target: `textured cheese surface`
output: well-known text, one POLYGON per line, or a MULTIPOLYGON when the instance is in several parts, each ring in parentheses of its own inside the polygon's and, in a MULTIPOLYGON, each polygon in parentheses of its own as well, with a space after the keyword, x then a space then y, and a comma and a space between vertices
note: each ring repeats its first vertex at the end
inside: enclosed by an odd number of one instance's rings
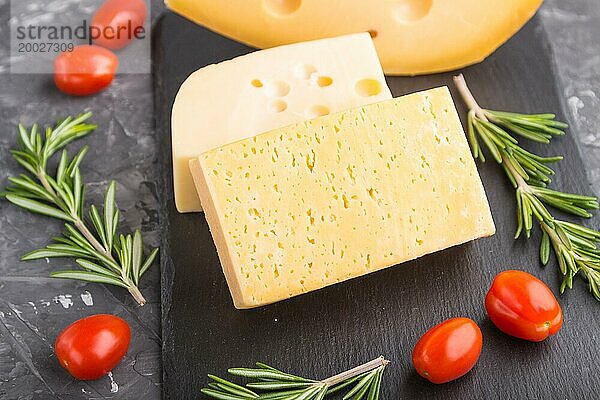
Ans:
POLYGON ((387 267, 451 246, 493 234, 495 230, 488 203, 458 117, 448 90, 442 87, 306 121, 221 147, 202 154, 191 166, 206 215, 236 307, 249 308, 274 302, 387 267))
POLYGON ((166 0, 167 6, 172 10, 198 23, 224 35, 259 48, 267 48, 278 45, 357 32, 371 32, 385 73, 389 75, 405 75, 422 74, 450 70, 481 61, 514 34, 534 15, 543 0, 304 0, 166 0))
POLYGON ((176 97, 172 112, 172 127, 174 190, 177 209, 181 212, 199 211, 201 208, 188 167, 188 160, 208 150, 267 131, 321 115, 391 98, 372 40, 368 34, 362 33, 328 39, 290 45, 256 52, 214 65, 210 65, 195 72, 183 83, 176 97))

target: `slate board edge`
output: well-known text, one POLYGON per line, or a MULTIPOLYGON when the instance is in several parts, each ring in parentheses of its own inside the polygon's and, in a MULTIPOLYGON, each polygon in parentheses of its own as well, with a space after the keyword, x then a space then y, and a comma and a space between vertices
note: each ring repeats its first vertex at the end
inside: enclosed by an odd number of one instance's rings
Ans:
MULTIPOLYGON (((168 371, 172 357, 168 356, 173 348, 173 342, 171 324, 171 290, 174 279, 174 266, 170 254, 170 243, 167 235, 163 233, 168 231, 170 225, 167 208, 170 190, 169 171, 173 170, 168 166, 171 161, 168 156, 171 151, 161 151, 159 157, 159 182, 163 190, 159 190, 159 224, 161 232, 160 239, 160 259, 159 263, 161 275, 160 283, 161 287, 160 294, 161 308, 161 329, 162 347, 161 351, 162 365, 163 398, 168 397, 167 387, 164 383, 168 381, 168 371)), ((161 114, 164 110, 164 104, 166 97, 163 81, 160 79, 162 71, 162 63, 156 60, 162 60, 163 49, 161 45, 161 38, 162 28, 166 15, 162 14, 153 24, 151 37, 152 43, 152 66, 154 105, 155 132, 158 136, 159 147, 167 146, 171 149, 170 138, 163 132, 170 131, 170 118, 166 118, 161 114)))

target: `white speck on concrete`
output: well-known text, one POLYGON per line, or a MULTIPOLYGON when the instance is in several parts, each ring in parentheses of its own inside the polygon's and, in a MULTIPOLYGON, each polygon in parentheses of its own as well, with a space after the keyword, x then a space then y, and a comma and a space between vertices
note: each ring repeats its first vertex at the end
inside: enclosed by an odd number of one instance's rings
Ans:
POLYGON ((57 304, 61 304, 63 308, 67 309, 71 306, 73 305, 72 297, 73 296, 69 294, 63 295, 62 294, 53 298, 53 301, 57 304))
POLYGON ((51 302, 49 301, 44 300, 40 301, 40 303, 41 305, 46 307, 50 306, 51 302))
POLYGON ((110 391, 112 392, 110 393, 117 393, 119 389, 119 388, 118 384, 114 381, 114 378, 112 372, 108 372, 108 377, 110 381, 111 387, 110 391))
POLYGON ((48 265, 50 262, 49 258, 46 257, 45 260, 48 265))
POLYGON ((584 103, 579 97, 575 96, 571 96, 570 98, 569 96, 568 102, 572 110, 576 111, 580 109, 584 108, 585 104, 584 103))
POLYGON ((80 296, 82 300, 86 306, 92 306, 94 305, 92 296, 90 292, 88 291, 83 292, 80 296))
POLYGON ((576 120, 580 117, 579 115, 579 111, 584 108, 585 104, 584 103, 579 97, 575 96, 572 96, 568 98, 568 104, 572 114, 575 118, 576 120))

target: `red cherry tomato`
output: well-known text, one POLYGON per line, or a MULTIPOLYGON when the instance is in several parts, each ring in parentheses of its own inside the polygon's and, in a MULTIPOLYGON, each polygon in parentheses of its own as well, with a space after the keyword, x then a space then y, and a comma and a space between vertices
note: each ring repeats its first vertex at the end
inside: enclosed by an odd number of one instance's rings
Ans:
POLYGON ((541 281, 532 275, 522 271, 508 270, 497 275, 485 298, 485 306, 488 314, 493 323, 502 331, 507 334, 515 337, 535 342, 543 340, 559 331, 563 321, 562 310, 551 290, 541 281))
POLYGON ((438 384, 445 383, 456 379, 464 375, 471 370, 479 358, 482 347, 482 334, 477 324, 469 318, 451 318, 429 329, 419 340, 415 346, 412 356, 413 365, 418 374, 432 382, 438 384))
POLYGON ((59 363, 74 377, 81 380, 93 380, 104 376, 118 364, 126 353, 129 346, 131 334, 128 324, 122 319, 112 315, 100 314, 78 320, 63 330, 58 337, 55 344, 55 350, 59 363))
POLYGON ((55 60, 54 67, 54 79, 57 86, 62 92, 76 96, 89 95, 98 92, 108 86, 112 81, 118 66, 118 60, 115 54, 110 51, 99 46, 91 45, 81 45, 75 47, 71 52, 67 51, 59 54, 55 60))
POLYGON ((144 0, 106 0, 100 7, 93 16, 90 31, 95 44, 111 49, 116 50, 123 48, 134 38, 140 38, 146 34, 143 27, 147 13, 147 8, 144 0))

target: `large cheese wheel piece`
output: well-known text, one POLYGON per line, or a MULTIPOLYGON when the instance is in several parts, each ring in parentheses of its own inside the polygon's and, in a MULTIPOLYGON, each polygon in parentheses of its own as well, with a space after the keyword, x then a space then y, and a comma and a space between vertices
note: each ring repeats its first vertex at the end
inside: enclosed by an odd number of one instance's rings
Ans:
POLYGON ((448 88, 438 88, 321 117, 279 129, 206 152, 190 164, 236 308, 248 308, 264 305, 388 267, 436 251, 494 233, 494 225, 487 200, 448 88))
POLYGON ((372 40, 366 32, 333 38, 294 44, 251 53, 234 59, 202 68, 192 74, 182 85, 176 97, 172 111, 172 142, 174 189, 177 209, 181 212, 200 211, 201 207, 188 166, 189 159, 213 148, 303 120, 338 111, 391 98, 372 40))
POLYGON ((267 48, 278 45, 357 32, 371 32, 385 73, 391 75, 410 75, 431 73, 452 70, 481 61, 512 36, 534 15, 543 0, 225 0, 167 0, 167 6, 174 11, 221 34, 258 48, 267 48))

